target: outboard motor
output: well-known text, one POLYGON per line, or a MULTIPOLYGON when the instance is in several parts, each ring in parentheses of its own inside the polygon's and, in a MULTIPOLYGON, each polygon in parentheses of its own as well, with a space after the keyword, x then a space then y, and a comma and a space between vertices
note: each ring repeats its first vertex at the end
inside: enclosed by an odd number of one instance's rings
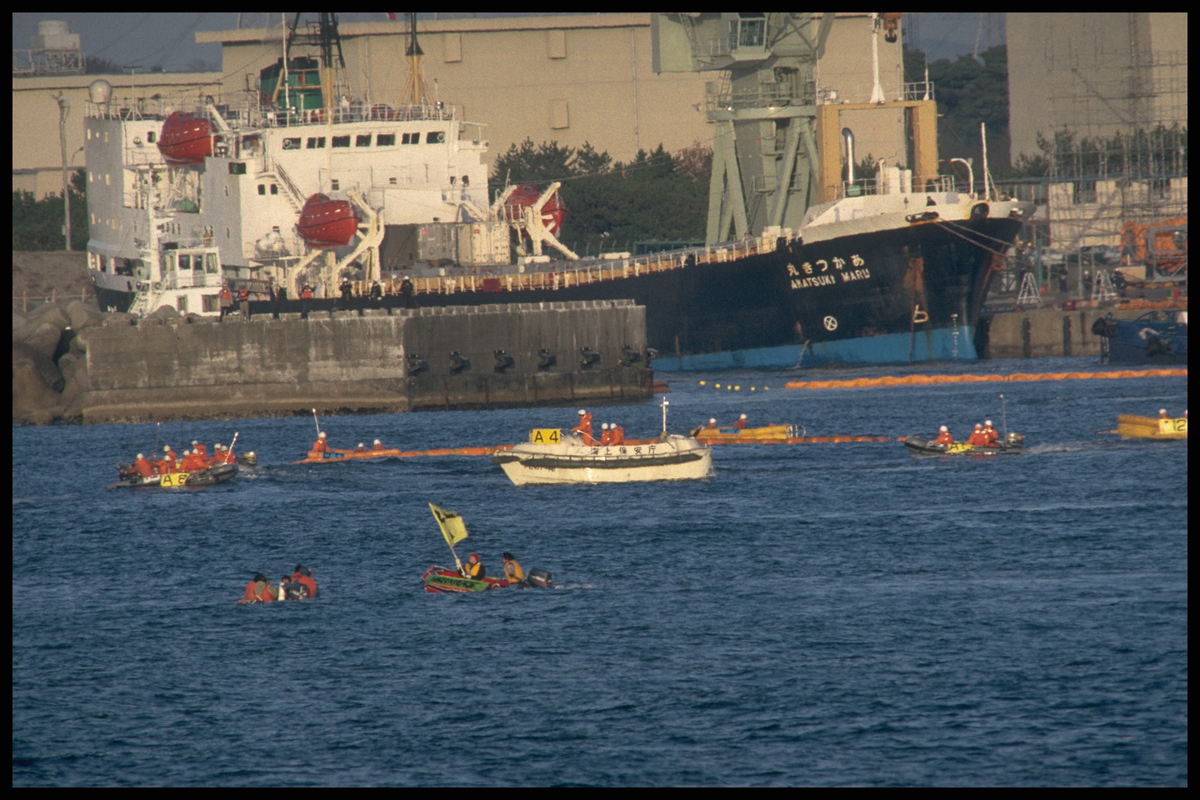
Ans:
POLYGON ((526 583, 531 587, 549 588, 553 588, 551 574, 543 570, 537 569, 531 569, 526 579, 526 583))

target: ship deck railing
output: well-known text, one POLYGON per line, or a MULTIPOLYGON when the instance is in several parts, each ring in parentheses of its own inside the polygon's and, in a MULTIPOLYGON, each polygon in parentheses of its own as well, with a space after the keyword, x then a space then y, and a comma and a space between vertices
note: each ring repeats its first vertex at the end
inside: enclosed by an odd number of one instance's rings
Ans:
MULTIPOLYGON (((175 111, 203 115, 209 106, 215 107, 225 122, 233 128, 289 127, 326 124, 327 114, 324 108, 299 110, 256 104, 250 106, 225 103, 220 95, 201 91, 197 93, 113 98, 105 103, 86 102, 85 117, 131 120, 143 119, 164 120, 175 111)), ((348 105, 331 109, 328 116, 334 124, 368 122, 451 121, 455 119, 454 107, 445 103, 393 105, 379 103, 369 104, 354 100, 348 105)))
MULTIPOLYGON (((778 244, 776 237, 750 237, 737 242, 707 247, 657 253, 635 258, 579 262, 546 262, 526 265, 533 271, 512 273, 507 266, 462 267, 454 274, 425 277, 410 277, 415 295, 426 294, 446 295, 461 292, 503 292, 541 290, 552 291, 682 269, 692 264, 711 264, 728 263, 750 256, 773 252, 778 244)), ((404 278, 381 280, 381 289, 385 295, 400 295, 404 278)), ((365 296, 370 292, 372 281, 351 282, 355 296, 365 296)))

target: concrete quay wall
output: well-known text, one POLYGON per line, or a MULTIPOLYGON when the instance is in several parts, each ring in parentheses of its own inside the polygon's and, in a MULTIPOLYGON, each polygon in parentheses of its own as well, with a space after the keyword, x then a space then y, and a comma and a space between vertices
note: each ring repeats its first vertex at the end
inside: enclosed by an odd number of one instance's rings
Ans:
POLYGON ((1020 313, 1000 313, 987 318, 984 347, 979 351, 983 358, 1029 358, 1071 356, 1101 356, 1100 337, 1092 333, 1091 327, 1097 319, 1104 319, 1110 312, 1115 319, 1132 320, 1147 312, 1147 308, 1121 309, 1090 308, 1066 311, 1056 309, 1038 310, 1020 313))
POLYGON ((202 318, 154 319, 90 328, 80 334, 86 357, 87 386, 79 400, 83 422, 137 421, 307 414, 314 408, 324 414, 568 404, 636 399, 651 396, 652 378, 645 356, 645 309, 628 301, 568 302, 385 311, 314 313, 309 320, 229 317, 222 321, 202 318), (585 365, 584 349, 600 355, 585 365))

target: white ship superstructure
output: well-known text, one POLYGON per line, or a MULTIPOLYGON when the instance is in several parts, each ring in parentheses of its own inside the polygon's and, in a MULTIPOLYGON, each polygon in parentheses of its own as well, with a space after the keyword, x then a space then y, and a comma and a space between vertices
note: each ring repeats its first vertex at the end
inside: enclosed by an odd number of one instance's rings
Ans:
MULTIPOLYGON (((319 26, 292 38, 320 45, 320 59, 289 54, 286 34, 282 59, 260 72, 258 85, 231 99, 209 95, 114 98, 106 80, 92 83, 85 121, 91 235, 88 264, 103 302, 135 293, 141 314, 165 304, 194 313, 217 313, 223 281, 250 281, 258 296, 279 286, 297 294, 305 282, 322 292, 338 277, 379 278, 381 245, 387 233, 392 249, 419 251, 420 225, 482 223, 467 260, 479 263, 509 262, 508 228, 489 207, 481 125, 459 121, 452 108, 423 95, 406 95, 399 106, 353 100, 343 76, 335 14, 322 14, 319 26)), ((420 82, 419 57, 411 59, 414 81, 420 82)), ((409 50, 419 53, 414 28, 409 50)))

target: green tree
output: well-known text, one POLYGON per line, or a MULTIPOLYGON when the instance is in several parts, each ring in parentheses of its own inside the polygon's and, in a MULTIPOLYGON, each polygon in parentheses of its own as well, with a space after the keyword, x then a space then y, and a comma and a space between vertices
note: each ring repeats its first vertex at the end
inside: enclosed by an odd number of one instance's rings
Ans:
MULTIPOLYGON (((61 194, 50 194, 38 200, 33 193, 25 191, 13 191, 13 204, 12 250, 28 251, 62 250, 64 246, 64 204, 61 194)), ((71 209, 72 227, 71 250, 85 250, 89 237, 89 223, 86 196, 86 175, 84 169, 77 169, 71 179, 71 209)))
POLYGON ((653 152, 639 151, 630 163, 613 162, 607 152, 598 152, 587 142, 578 148, 560 147, 555 141, 536 146, 529 138, 497 158, 490 183, 493 195, 506 184, 562 182, 560 193, 569 213, 559 238, 580 254, 631 248, 635 242, 648 240, 703 241, 712 150, 696 145, 673 157, 660 145, 653 152))

